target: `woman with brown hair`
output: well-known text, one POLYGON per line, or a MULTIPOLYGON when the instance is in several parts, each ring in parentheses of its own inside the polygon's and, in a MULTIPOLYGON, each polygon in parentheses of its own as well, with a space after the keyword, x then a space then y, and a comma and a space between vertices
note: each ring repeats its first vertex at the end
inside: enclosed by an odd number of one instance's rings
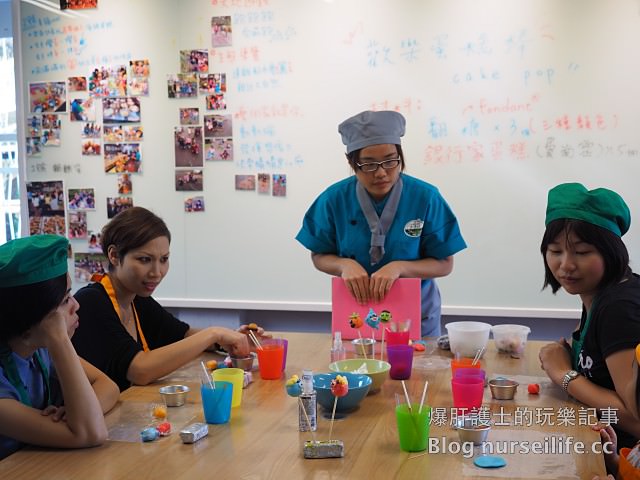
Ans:
POLYGON ((117 383, 122 391, 132 384, 145 385, 176 370, 218 343, 231 353, 240 356, 249 354, 250 349, 244 326, 238 331, 221 327, 193 328, 176 318, 151 297, 169 269, 170 232, 163 220, 148 210, 140 207, 133 207, 116 215, 102 230, 102 248, 109 262, 109 272, 105 275, 94 278, 95 282, 79 290, 75 296, 80 305, 81 326, 78 330, 73 342, 78 354, 102 370, 117 383))

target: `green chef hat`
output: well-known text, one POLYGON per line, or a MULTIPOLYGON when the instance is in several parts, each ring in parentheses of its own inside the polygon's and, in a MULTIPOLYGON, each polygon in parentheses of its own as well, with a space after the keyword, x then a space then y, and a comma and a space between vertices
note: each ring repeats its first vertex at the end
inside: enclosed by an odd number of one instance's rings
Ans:
POLYGON ((68 269, 67 259, 69 242, 66 238, 56 235, 35 235, 29 237, 21 238, 10 241, 0 246, 0 288, 12 287, 42 282, 65 274, 68 269))
POLYGON ((564 183, 549 190, 545 226, 556 219, 578 219, 602 227, 620 236, 624 235, 629 229, 631 219, 629 209, 622 197, 615 192, 604 188, 599 188, 589 191, 582 185, 578 183, 564 183))

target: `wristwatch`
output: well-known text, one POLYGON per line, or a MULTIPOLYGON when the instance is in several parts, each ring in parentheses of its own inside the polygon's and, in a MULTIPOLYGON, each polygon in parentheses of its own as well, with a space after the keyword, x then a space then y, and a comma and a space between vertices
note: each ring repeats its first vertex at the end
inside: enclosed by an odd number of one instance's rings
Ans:
POLYGON ((565 374, 562 381, 562 388, 566 393, 570 382, 576 379, 580 374, 575 370, 571 370, 566 373, 565 374))

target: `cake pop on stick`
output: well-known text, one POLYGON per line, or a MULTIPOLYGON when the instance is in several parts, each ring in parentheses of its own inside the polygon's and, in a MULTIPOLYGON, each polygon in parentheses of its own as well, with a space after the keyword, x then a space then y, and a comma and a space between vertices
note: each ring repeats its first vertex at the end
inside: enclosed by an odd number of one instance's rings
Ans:
MULTIPOLYGON (((380 313, 379 318, 380 322, 384 324, 389 323, 392 319, 392 315, 388 310, 384 310, 380 313)), ((380 360, 384 359, 383 358, 384 345, 384 341, 385 331, 386 327, 383 324, 382 329, 382 336, 381 343, 380 360)))
POLYGON ((375 330, 379 329, 379 327, 380 321, 378 316, 375 311, 371 308, 370 308, 369 312, 367 315, 365 319, 365 323, 370 327, 371 327, 372 337, 375 341, 375 335, 374 328, 375 330))
POLYGON ((331 392, 334 396, 334 401, 329 434, 329 441, 331 441, 332 432, 334 421, 335 414, 337 403, 338 398, 347 395, 349 387, 347 377, 340 375, 336 375, 335 379, 332 379, 330 388, 331 392))
POLYGON ((302 385, 298 375, 294 375, 288 379, 285 384, 286 391, 289 396, 297 398, 300 407, 305 417, 307 424, 310 428, 309 429, 311 432, 314 443, 315 443, 315 434, 311 429, 311 425, 312 425, 307 412, 302 402, 299 397, 302 393, 302 385))
POLYGON ((359 313, 353 312, 349 318, 349 323, 351 327, 357 330, 360 341, 360 345, 365 359, 367 359, 366 351, 364 347, 364 342, 361 334, 359 329, 363 326, 363 321, 359 313))

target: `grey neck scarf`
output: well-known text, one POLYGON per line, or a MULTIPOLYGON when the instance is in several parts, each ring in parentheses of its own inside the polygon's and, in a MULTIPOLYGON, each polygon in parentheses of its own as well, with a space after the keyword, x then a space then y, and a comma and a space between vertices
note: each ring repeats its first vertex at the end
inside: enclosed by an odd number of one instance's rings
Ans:
POLYGON ((387 232, 392 223, 397 211, 403 187, 402 177, 399 177, 397 182, 390 191, 388 200, 380 217, 376 212, 373 202, 360 182, 357 182, 356 193, 359 204, 366 218, 371 232, 370 249, 370 261, 371 265, 376 265, 381 259, 385 252, 384 245, 387 232))

